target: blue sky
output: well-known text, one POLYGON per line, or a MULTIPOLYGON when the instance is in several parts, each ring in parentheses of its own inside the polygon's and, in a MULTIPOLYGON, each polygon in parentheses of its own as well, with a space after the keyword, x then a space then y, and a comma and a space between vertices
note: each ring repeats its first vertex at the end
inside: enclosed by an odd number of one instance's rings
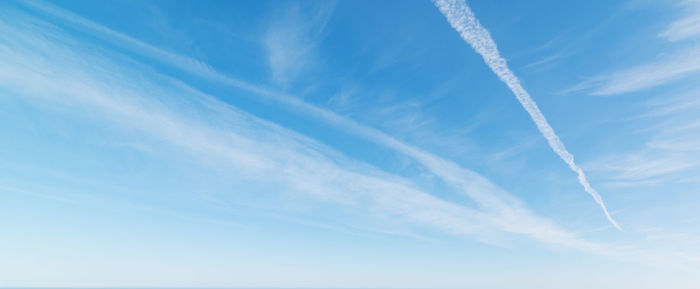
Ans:
POLYGON ((700 158, 700 2, 694 1, 447 1, 208 1, 29 1, 0 3, 0 273, 0 287, 170 287, 481 288, 694 288, 700 281, 700 158))

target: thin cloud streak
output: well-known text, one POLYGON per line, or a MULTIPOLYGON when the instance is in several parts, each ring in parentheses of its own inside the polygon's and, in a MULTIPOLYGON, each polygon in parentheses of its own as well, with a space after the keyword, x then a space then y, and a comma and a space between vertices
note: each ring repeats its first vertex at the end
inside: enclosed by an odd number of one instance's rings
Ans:
POLYGON ((689 39, 700 35, 700 1, 683 1, 677 5, 684 9, 682 10, 691 12, 684 17, 670 24, 664 31, 659 34, 659 37, 665 38, 668 41, 672 42, 689 39))
POLYGON ((149 71, 138 65, 128 68, 129 61, 113 61, 80 49, 80 44, 54 31, 28 31, 22 28, 39 27, 32 24, 10 24, 0 19, 0 87, 35 105, 64 108, 67 115, 97 118, 144 134, 140 141, 160 140, 230 172, 239 178, 267 185, 276 183, 288 192, 306 196, 318 202, 360 210, 381 218, 398 219, 413 225, 424 226, 456 235, 470 236, 480 231, 488 221, 488 215, 441 199, 416 189, 414 185, 405 180, 351 160, 313 140, 239 110, 170 78, 138 71, 149 71), (46 35, 58 38, 62 43, 48 43, 46 35), (44 51, 52 51, 49 57, 44 51), (134 81, 146 79, 151 81, 134 81))
MULTIPOLYGON (((64 113, 72 117, 87 113, 144 133, 136 138, 141 141, 154 138, 193 153, 196 157, 206 156, 208 161, 213 160, 253 173, 249 177, 274 178, 292 191, 316 197, 320 201, 350 207, 381 216, 403 220, 410 224, 424 226, 450 234, 472 237, 487 244, 494 230, 527 236, 544 244, 559 248, 568 248, 614 258, 623 258, 657 266, 678 266, 677 258, 620 245, 589 241, 559 227, 548 219, 535 215, 518 200, 485 178, 456 164, 410 146, 380 132, 333 113, 297 100, 301 104, 325 114, 312 116, 349 130, 356 124, 354 134, 367 138, 403 153, 409 153, 453 186, 469 194, 481 205, 479 210, 443 200, 418 189, 410 181, 355 161, 347 160, 339 153, 307 137, 239 110, 166 75, 161 75, 123 55, 83 43, 67 36, 56 26, 37 19, 33 25, 16 25, 11 18, 19 16, 0 11, 0 42, 0 86, 19 96, 22 91, 34 97, 31 101, 38 105, 75 109, 64 113)), ((293 99, 282 103, 295 103, 293 99)))
POLYGON ((591 93, 594 95, 610 95, 634 92, 652 88, 668 84, 672 82, 695 74, 700 73, 700 49, 690 49, 654 62, 648 63, 625 69, 603 77, 582 84, 582 88, 586 88, 592 86, 600 86, 591 93))
MULTIPOLYGON (((482 205, 482 210, 476 210, 445 201, 417 189, 408 181, 349 160, 315 141, 241 111, 171 79, 154 76, 158 83, 164 82, 176 88, 170 89, 133 80, 129 77, 144 78, 138 71, 149 71, 140 66, 130 70, 123 65, 131 63, 122 59, 117 62, 89 55, 89 51, 81 50, 79 43, 64 37, 57 31, 44 31, 53 37, 35 36, 38 25, 10 24, 0 20, 0 64, 0 86, 25 96, 27 100, 40 105, 69 108, 66 113, 76 116, 89 111, 97 117, 141 132, 149 138, 159 139, 205 159, 216 160, 242 178, 268 183, 278 183, 289 191, 309 196, 320 202, 364 211, 381 218, 398 219, 413 225, 424 226, 453 235, 473 237, 482 242, 490 243, 494 230, 526 235, 545 243, 614 257, 614 247, 585 241, 573 234, 558 228, 551 222, 535 215, 483 177, 457 168, 443 167, 441 173, 457 187, 466 188, 482 205), (61 39, 61 44, 48 42, 44 39, 61 39), (201 110, 193 117, 193 108, 201 110), (134 88, 130 83, 143 83, 134 88), (207 116, 203 124, 199 116, 207 116), (50 57, 43 51, 52 51, 50 57)), ((450 166, 431 158, 430 167, 450 166)))
POLYGON ((698 169, 700 169, 700 159, 698 155, 700 148, 700 132, 699 103, 696 89, 685 94, 675 97, 671 94, 660 94, 651 101, 644 101, 640 115, 629 120, 635 122, 637 126, 644 127, 644 131, 647 135, 644 141, 637 141, 642 145, 635 149, 627 149, 604 156, 585 165, 590 171, 605 176, 604 181, 614 184, 623 184, 630 186, 648 187, 652 185, 670 185, 674 183, 680 183, 697 182, 698 169))
POLYGON ((505 59, 501 57, 496 45, 489 33, 479 22, 464 0, 438 0, 433 2, 445 16, 453 28, 458 31, 463 39, 472 46, 474 50, 481 55, 486 63, 492 70, 510 89, 531 117, 539 130, 547 140, 550 146, 568 165, 577 175, 579 182, 600 206, 610 223, 618 229, 623 230, 612 217, 608 211, 599 193, 590 185, 583 171, 574 161, 573 155, 569 153, 527 91, 523 88, 518 79, 507 66, 505 59))
POLYGON ((695 45, 685 45, 697 40, 700 35, 700 1, 693 0, 679 2, 677 6, 688 11, 687 15, 673 22, 662 32, 658 36, 671 44, 676 44, 674 50, 659 55, 656 59, 595 76, 561 92, 566 93, 586 91, 593 95, 613 95, 637 92, 669 85, 697 76, 700 72, 700 49, 695 45))
POLYGON ((207 65, 191 58, 175 54, 145 43, 64 10, 42 2, 32 1, 27 3, 38 10, 48 13, 69 23, 86 29, 97 37, 123 47, 135 53, 147 56, 161 62, 210 81, 240 89, 276 102, 282 104, 284 108, 324 121, 349 133, 363 138, 382 146, 387 147, 412 158, 449 184, 451 188, 465 194, 474 200, 488 215, 489 223, 506 232, 525 235, 541 242, 611 256, 610 250, 597 250, 598 246, 580 239, 576 236, 559 228, 550 221, 536 215, 524 206, 521 201, 515 198, 484 177, 455 163, 405 143, 377 129, 363 125, 353 120, 305 102, 293 96, 258 86, 218 72, 207 65))
POLYGON ((293 4, 283 5, 270 16, 269 26, 263 34, 261 41, 266 51, 268 65, 271 72, 273 81, 283 86, 293 82, 300 74, 315 65, 314 49, 322 37, 337 3, 333 2, 324 2, 316 7, 306 9, 293 4))

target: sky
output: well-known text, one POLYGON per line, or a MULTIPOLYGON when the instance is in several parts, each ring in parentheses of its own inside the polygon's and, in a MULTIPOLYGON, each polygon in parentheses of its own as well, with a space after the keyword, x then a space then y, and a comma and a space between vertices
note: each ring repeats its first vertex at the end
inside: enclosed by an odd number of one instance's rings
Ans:
POLYGON ((696 288, 700 281, 700 77, 700 0, 486 1, 439 0, 432 1, 29 1, 0 1, 0 287, 437 288, 696 288))

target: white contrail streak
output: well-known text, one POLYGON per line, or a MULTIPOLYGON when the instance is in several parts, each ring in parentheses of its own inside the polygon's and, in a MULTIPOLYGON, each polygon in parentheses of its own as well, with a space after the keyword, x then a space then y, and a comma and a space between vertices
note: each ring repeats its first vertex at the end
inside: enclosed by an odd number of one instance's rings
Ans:
POLYGON ((527 91, 523 88, 518 79, 507 66, 505 58, 501 57, 496 44, 488 32, 480 23, 464 0, 434 0, 434 3, 444 15, 453 28, 458 31, 463 39, 472 46, 474 50, 481 55, 486 63, 492 70, 510 89, 531 117, 539 130, 547 140, 550 146, 568 165, 578 176, 579 182, 600 206, 608 219, 617 229, 622 230, 615 220, 610 215, 600 195, 588 182, 582 169, 575 164, 573 155, 567 151, 564 145, 556 134, 527 91))
POLYGON ((294 96, 272 90, 220 73, 207 65, 192 58, 176 54, 137 40, 131 37, 41 1, 27 0, 20 2, 40 11, 61 19, 70 25, 81 27, 98 37, 134 53, 142 55, 215 83, 223 84, 281 104, 286 108, 326 122, 353 134, 394 150, 412 158, 459 191, 469 196, 485 211, 491 214, 493 223, 503 230, 508 232, 528 235, 544 242, 560 244, 585 250, 590 250, 592 246, 582 243, 567 232, 555 228, 550 222, 535 215, 521 205, 520 201, 505 192, 487 179, 475 172, 464 168, 455 163, 405 143, 377 129, 363 125, 353 120, 317 106, 308 103, 294 96))

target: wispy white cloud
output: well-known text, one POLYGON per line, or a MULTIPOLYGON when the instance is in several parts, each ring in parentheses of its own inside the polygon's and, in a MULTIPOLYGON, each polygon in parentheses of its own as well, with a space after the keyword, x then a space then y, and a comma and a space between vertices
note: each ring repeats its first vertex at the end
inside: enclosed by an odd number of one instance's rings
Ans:
POLYGON ((630 186, 643 186, 665 184, 676 182, 695 181, 695 176, 700 168, 700 158, 697 153, 700 149, 700 119, 698 118, 700 106, 697 100, 697 90, 674 97, 670 97, 666 94, 662 94, 651 101, 644 102, 638 116, 626 121, 634 123, 645 128, 642 142, 640 147, 610 154, 585 165, 593 171, 602 172, 610 184, 630 186))
MULTIPOLYGON (((161 50, 47 4, 32 2, 39 9, 88 30, 109 41, 209 80, 245 90, 278 102, 305 115, 322 120, 341 129, 411 157, 447 183, 453 189, 470 196, 480 208, 476 211, 443 201, 400 182, 390 182, 385 179, 396 179, 380 173, 381 177, 343 170, 324 159, 323 155, 308 149, 308 141, 300 141, 303 137, 275 127, 278 132, 296 141, 279 141, 279 137, 268 137, 278 141, 271 144, 260 143, 261 139, 252 140, 239 131, 256 131, 250 135, 259 135, 260 119, 249 125, 252 117, 240 112, 201 93, 194 94, 206 99, 205 108, 221 113, 221 107, 227 107, 226 119, 237 120, 226 122, 233 126, 223 132, 207 127, 194 126, 188 122, 182 123, 179 118, 138 106, 113 102, 133 93, 114 94, 115 89, 111 87, 99 89, 87 86, 87 82, 82 79, 69 81, 66 75, 89 75, 93 74, 56 73, 56 78, 36 75, 36 69, 28 69, 19 64, 9 65, 22 59, 39 67, 57 67, 48 63, 37 63, 35 57, 27 58, 28 50, 22 48, 6 51, 13 54, 2 58, 10 62, 4 68, 5 85, 15 86, 45 80, 46 86, 27 86, 56 90, 110 112, 117 115, 112 119, 132 121, 144 129, 153 130, 153 135, 168 139, 173 143, 199 153, 221 155, 215 159, 227 159, 246 167, 248 172, 261 172, 253 175, 277 175, 281 172, 290 187, 317 195, 332 194, 337 203, 358 204, 358 194, 374 203, 361 206, 401 217, 452 233, 474 236, 478 239, 485 236, 473 232, 495 230, 528 236, 543 243, 608 255, 615 255, 614 250, 606 245, 588 242, 558 227, 551 221, 538 216, 532 212, 521 202, 482 176, 459 165, 404 143, 376 129, 364 126, 352 120, 304 102, 294 97, 253 85, 219 73, 197 61, 161 50), (67 89, 78 90, 68 93, 67 89), (18 51, 25 51, 23 57, 18 51), (302 152, 292 150, 290 146, 302 152)), ((6 41, 17 42, 32 34, 17 33, 17 37, 7 35, 6 41)), ((55 54, 62 50, 51 46, 50 51, 55 54)), ((28 45, 37 49, 46 46, 28 45)), ((12 31, 10 26, 4 28, 12 31)))
POLYGON ((614 180, 614 182, 623 182, 628 184, 647 185, 662 182, 664 177, 684 171, 697 165, 695 160, 690 160, 678 154, 670 153, 666 151, 660 151, 646 146, 646 148, 635 153, 609 158, 604 161, 598 161, 596 165, 591 166, 592 170, 607 172, 608 178, 614 180))
POLYGON ((678 80, 698 74, 700 71, 700 49, 693 48, 655 61, 628 68, 603 76, 599 76, 585 82, 570 91, 593 88, 592 94, 597 95, 610 95, 634 92, 659 86, 671 83, 678 80))
POLYGON ((463 39, 472 46, 475 51, 481 55, 486 63, 493 71, 511 90, 529 114, 539 130, 547 140, 550 146, 569 166, 577 174, 579 182, 600 206, 610 223, 620 230, 621 228, 609 213, 599 193, 590 185, 583 171, 574 161, 574 157, 565 147, 535 103, 527 91, 523 88, 518 79, 507 66, 505 59, 501 57, 496 45, 489 33, 480 23, 464 0, 435 0, 435 4, 445 16, 453 28, 458 31, 463 39))
POLYGON ((652 100, 645 103, 646 108, 645 111, 635 118, 644 118, 667 117, 672 115, 699 109, 700 107, 700 98, 696 98, 699 93, 700 95, 700 90, 691 90, 690 92, 679 95, 675 97, 664 97, 652 100))
POLYGON ((691 87, 691 91, 684 92, 670 87, 675 84, 681 84, 683 88, 688 88, 686 84, 700 76, 700 50, 695 44, 687 45, 682 40, 688 41, 697 39, 700 26, 700 2, 694 1, 676 1, 677 8, 682 8, 684 14, 667 26, 659 36, 670 43, 666 43, 674 52, 666 52, 651 60, 644 60, 640 63, 596 76, 575 86, 567 91, 589 90, 592 95, 610 95, 639 92, 648 89, 666 87, 671 93, 661 90, 659 95, 646 102, 639 113, 627 121, 638 124, 642 128, 636 132, 646 134, 638 147, 600 157, 585 166, 592 171, 602 173, 610 186, 647 187, 655 185, 668 185, 675 182, 692 182, 700 165, 700 160, 696 156, 696 147, 700 142, 697 138, 700 121, 697 118, 698 107, 697 88, 691 87), (680 95, 670 96, 672 92, 680 95))
POLYGON ((670 24, 664 31, 659 34, 659 36, 664 38, 669 41, 677 41, 699 36, 700 36, 700 1, 694 1, 683 1, 678 4, 686 13, 686 15, 670 24))
POLYGON ((281 85, 285 85, 292 81, 302 73, 315 65, 315 49, 318 43, 322 38, 329 20, 332 16, 335 6, 334 2, 324 2, 319 5, 306 9, 290 3, 273 12, 267 28, 261 37, 267 56, 268 64, 271 71, 273 80, 281 85))
POLYGON ((420 191, 407 181, 345 158, 333 150, 307 138, 238 110, 172 79, 150 73, 138 73, 148 69, 133 69, 93 55, 87 50, 80 50, 81 45, 56 31, 39 30, 31 23, 9 25, 0 20, 0 28, 3 32, 0 44, 1 63, 0 86, 33 101, 36 105, 65 106, 69 114, 84 114, 124 126, 214 162, 223 163, 237 178, 250 179, 260 183, 278 183, 286 191, 308 196, 320 201, 358 209, 377 215, 401 220, 454 234, 469 236, 477 232, 477 228, 489 223, 484 214, 440 199, 420 191), (64 45, 45 41, 44 36, 59 36, 64 45), (166 86, 136 81, 131 77, 143 77, 166 86), (47 56, 46 51, 51 51, 53 56, 47 56), (18 27, 33 29, 28 31, 18 27))
MULTIPOLYGON (((65 110, 65 114, 74 117, 81 115, 127 127, 130 135, 139 132, 138 141, 157 140, 159 145, 172 146, 222 168, 233 177, 249 179, 252 183, 277 184, 280 190, 264 190, 273 194, 286 192, 335 208, 347 208, 359 211, 361 216, 380 220, 385 219, 487 242, 504 232, 527 237, 552 247, 573 249, 611 257, 638 260, 650 264, 660 259, 662 267, 677 260, 662 254, 619 245, 588 241, 556 225, 553 221, 536 215, 524 204, 485 178, 452 162, 397 140, 375 129, 363 126, 349 119, 278 93, 251 85, 239 87, 284 104, 339 128, 411 157, 442 179, 453 189, 471 197, 479 207, 475 208, 437 198, 410 181, 347 158, 334 150, 306 137, 237 109, 167 76, 160 74, 121 55, 73 39, 51 24, 27 17, 18 22, 7 14, 0 11, 0 30, 0 88, 11 91, 16 96, 22 95, 36 105, 65 110)), ((235 80, 207 68, 200 77, 236 87, 235 80)), ((159 58, 168 61, 181 58, 159 58)), ((136 51, 150 56, 148 51, 136 51)))
POLYGON ((700 72, 700 49, 695 45, 677 45, 682 40, 696 40, 700 33, 700 1, 678 1, 677 6, 683 8, 685 15, 670 24, 659 36, 669 42, 677 44, 671 47, 675 50, 671 53, 665 52, 655 59, 646 61, 632 66, 607 72, 591 78, 563 91, 565 93, 585 90, 594 95, 611 95, 636 92, 674 83, 693 77, 697 77, 700 72))

